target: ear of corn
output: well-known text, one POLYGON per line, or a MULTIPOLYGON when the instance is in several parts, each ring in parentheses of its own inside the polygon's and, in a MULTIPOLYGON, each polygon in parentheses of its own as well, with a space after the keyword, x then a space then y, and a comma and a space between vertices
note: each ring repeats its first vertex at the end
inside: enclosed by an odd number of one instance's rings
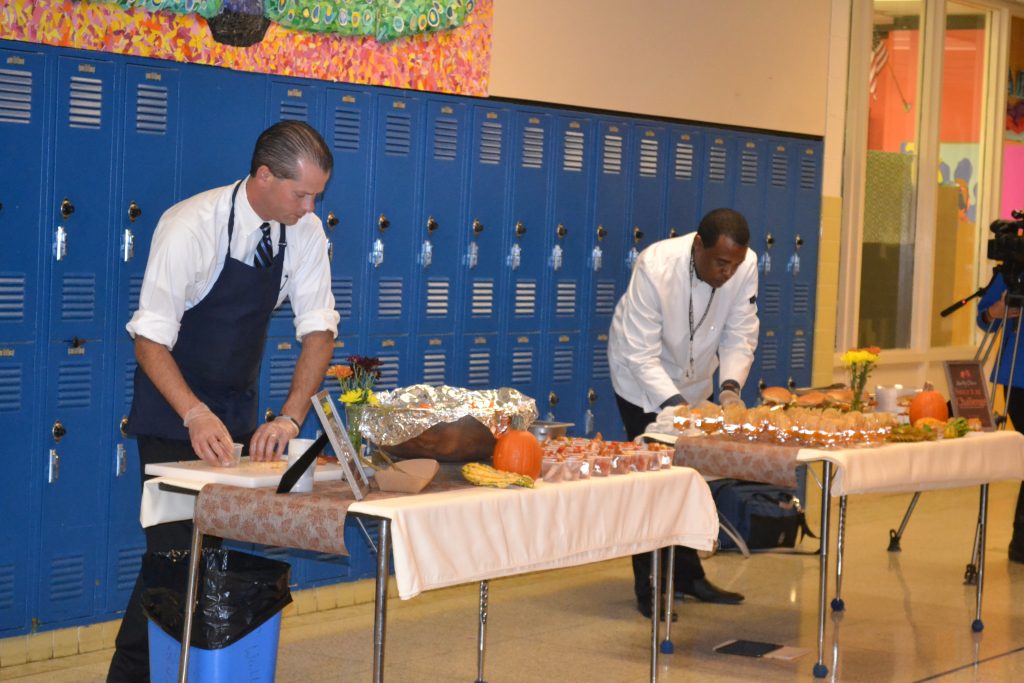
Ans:
POLYGON ((461 469, 463 477, 473 485, 501 488, 505 488, 511 485, 532 488, 534 483, 531 477, 514 473, 498 470, 488 465, 480 463, 466 463, 461 469))

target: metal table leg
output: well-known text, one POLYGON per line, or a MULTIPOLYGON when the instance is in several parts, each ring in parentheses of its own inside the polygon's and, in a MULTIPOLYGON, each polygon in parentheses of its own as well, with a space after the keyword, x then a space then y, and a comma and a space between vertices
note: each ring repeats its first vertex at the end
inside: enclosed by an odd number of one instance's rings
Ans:
POLYGON ((488 614, 489 580, 483 580, 479 582, 479 616, 478 639, 478 670, 476 683, 485 683, 484 674, 484 670, 486 639, 486 629, 488 614))
POLYGON ((985 564, 985 546, 989 484, 983 484, 980 488, 980 496, 977 553, 977 569, 976 617, 972 624, 972 631, 981 632, 984 627, 981 617, 985 564))
POLYGON ((673 613, 675 588, 674 587, 674 550, 675 546, 669 546, 668 551, 668 560, 666 570, 666 603, 664 625, 664 637, 661 643, 661 652, 665 654, 671 654, 675 651, 671 638, 671 626, 673 613))
POLYGON ((375 601, 374 638, 373 667, 373 682, 378 683, 383 682, 384 652, 386 629, 387 586, 389 571, 390 547, 390 532, 391 520, 381 517, 379 524, 379 531, 375 601))
POLYGON ((830 523, 831 487, 833 464, 830 460, 823 460, 823 467, 821 521, 821 544, 819 552, 819 597, 817 643, 817 661, 813 668, 813 675, 817 678, 824 678, 828 673, 828 669, 824 662, 824 635, 828 566, 829 528, 830 523))
POLYGON ((200 530, 198 525, 194 525, 191 546, 189 572, 185 600, 184 621, 179 662, 178 682, 187 683, 191 636, 198 589, 198 579, 204 534, 200 530))
POLYGON ((660 597, 660 549, 656 548, 652 552, 651 585, 652 590, 651 645, 650 682, 656 683, 657 677, 658 636, 660 597))
POLYGON ((890 529, 890 542, 887 550, 890 552, 897 552, 901 551, 900 542, 902 536, 922 492, 915 492, 902 520, 897 531, 890 529))
POLYGON ((845 543, 845 526, 846 518, 847 496, 840 496, 839 509, 836 562, 836 591, 835 596, 831 602, 831 606, 834 611, 843 611, 845 607, 844 602, 841 597, 842 583, 843 560, 845 543))

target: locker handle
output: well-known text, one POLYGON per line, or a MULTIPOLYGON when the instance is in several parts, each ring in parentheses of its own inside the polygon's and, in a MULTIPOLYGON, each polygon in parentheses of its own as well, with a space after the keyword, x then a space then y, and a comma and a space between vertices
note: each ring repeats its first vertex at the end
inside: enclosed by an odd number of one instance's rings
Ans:
POLYGON ((428 234, 431 234, 438 229, 439 225, 435 219, 431 216, 427 218, 426 227, 428 234))
POLYGON ((601 225, 599 225, 596 232, 598 240, 603 240, 607 235, 607 230, 601 225))
POLYGON ((382 212, 378 219, 378 229, 382 232, 387 229, 391 225, 389 220, 382 212))
POLYGON ((53 484, 59 479, 60 469, 60 457, 54 448, 49 450, 48 475, 48 483, 53 484))
POLYGON ((66 219, 75 212, 75 208, 71 201, 67 198, 64 198, 60 206, 60 211, 63 217, 66 219))
POLYGON ((639 242, 643 239, 644 235, 643 231, 641 231, 639 227, 634 227, 633 232, 633 238, 635 242, 639 242))
POLYGON ((127 472, 127 450, 123 443, 118 443, 116 448, 115 459, 115 476, 119 478, 127 472))
POLYGON ((474 219, 472 223, 472 231, 474 235, 478 235, 484 230, 484 226, 478 219, 474 219))
POLYGON ((119 431, 123 438, 128 436, 127 428, 128 429, 128 416, 122 416, 119 425, 119 431))
POLYGON ((130 203, 127 211, 130 222, 134 222, 142 213, 141 209, 133 199, 130 203))
POLYGON ((563 224, 559 224, 556 228, 556 234, 558 238, 565 238, 567 234, 567 230, 563 224))
POLYGON ((333 230, 339 222, 339 220, 335 213, 332 211, 327 214, 327 222, 328 228, 333 230))
POLYGON ((134 235, 131 229, 126 228, 122 236, 121 255, 123 262, 128 263, 134 258, 134 235))
POLYGON ((523 223, 520 221, 515 224, 515 228, 514 230, 516 237, 522 237, 526 232, 526 228, 523 223))

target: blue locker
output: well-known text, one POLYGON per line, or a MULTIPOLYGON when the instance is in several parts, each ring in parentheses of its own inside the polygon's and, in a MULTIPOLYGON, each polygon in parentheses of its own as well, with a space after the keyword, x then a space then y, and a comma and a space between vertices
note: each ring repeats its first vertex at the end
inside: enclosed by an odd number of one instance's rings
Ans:
POLYGON ((665 204, 667 184, 667 136, 664 128, 639 121, 634 127, 633 151, 629 169, 630 179, 629 221, 631 232, 627 237, 627 271, 631 271, 636 258, 641 251, 654 242, 666 236, 665 223, 665 204))
MULTIPOLYGON (((466 274, 460 297, 461 303, 459 313, 462 329, 469 334, 493 332, 499 328, 499 303, 505 300, 505 279, 500 276, 504 273, 503 233, 506 229, 508 212, 506 189, 511 153, 511 115, 507 110, 478 106, 474 108, 471 132, 470 167, 468 209, 469 225, 463 264, 466 274)), ((472 350, 467 346, 460 351, 467 354, 472 350)))
POLYGON ((667 182, 666 237, 673 237, 695 231, 701 218, 700 165, 703 154, 704 136, 702 130, 694 127, 669 126, 667 137, 670 145, 667 182))
POLYGON ((455 386, 455 371, 456 359, 454 347, 454 336, 450 334, 436 334, 434 335, 416 335, 415 340, 415 347, 414 354, 411 360, 413 376, 412 382, 418 384, 427 384, 433 386, 446 385, 455 386))
POLYGON ((790 372, 797 386, 808 386, 811 382, 815 301, 820 222, 821 142, 789 142, 789 149, 793 171, 792 232, 781 246, 786 259, 785 268, 787 298, 792 302, 790 316, 789 358, 790 372))
POLYGON ((583 425, 578 424, 581 408, 586 398, 581 375, 583 351, 581 334, 576 331, 551 332, 545 335, 540 391, 537 397, 539 414, 545 419, 577 423, 571 430, 575 434, 581 434, 583 425))
POLYGON ((511 335, 506 339, 505 347, 500 350, 505 362, 500 365, 497 387, 509 386, 536 400, 539 415, 543 418, 548 411, 547 395, 542 395, 542 383, 541 379, 542 365, 541 334, 536 332, 511 335))
POLYGON ((549 277, 540 297, 543 307, 544 329, 581 331, 585 318, 584 297, 588 271, 587 246, 592 249, 595 238, 589 227, 591 223, 591 190, 595 155, 595 136, 592 122, 582 117, 559 116, 555 119, 554 128, 558 155, 553 166, 553 222, 545 228, 545 247, 549 277))
POLYGON ((104 365, 105 345, 99 341, 76 344, 57 342, 50 343, 45 368, 45 399, 43 403, 43 426, 51 436, 43 440, 37 457, 33 459, 33 475, 42 481, 37 600, 39 623, 52 624, 92 616, 101 559, 106 487, 100 485, 109 475, 110 441, 106 427, 97 416, 102 414, 106 369, 104 365))
POLYGON ((260 369, 259 402, 260 407, 259 421, 270 421, 279 413, 288 395, 294 371, 301 349, 301 344, 292 336, 286 337, 268 337, 260 369))
POLYGON ((368 340, 366 352, 359 354, 378 358, 381 362, 380 371, 381 375, 377 382, 375 389, 379 391, 391 390, 401 386, 405 386, 413 383, 414 372, 409 361, 409 348, 410 340, 407 335, 371 335, 368 340))
POLYGON ((747 219, 751 233, 751 246, 755 251, 759 251, 761 242, 766 232, 765 221, 765 204, 766 186, 768 178, 767 167, 767 151, 769 146, 762 136, 743 135, 735 137, 735 147, 737 151, 738 163, 731 169, 734 198, 731 207, 743 214, 747 219))
POLYGON ((467 387, 474 390, 492 389, 501 386, 498 380, 498 366, 499 362, 498 345, 498 337, 496 333, 464 334, 457 352, 460 360, 457 370, 455 385, 467 387))
POLYGON ((33 411, 36 406, 31 399, 36 376, 35 367, 36 344, 0 342, 0 429, 8 446, 5 450, 3 460, 5 475, 0 482, 0 518, 5 522, 0 527, 0 635, 13 631, 23 631, 29 624, 29 609, 35 586, 34 540, 37 536, 38 500, 41 483, 33 468, 40 460, 32 455, 41 448, 34 439, 36 432, 33 411))
POLYGON ((627 237, 629 232, 626 214, 628 195, 628 169, 631 165, 629 126, 622 121, 598 120, 597 130, 599 151, 594 192, 593 244, 587 257, 588 275, 588 295, 586 324, 590 329, 607 332, 616 304, 628 281, 629 272, 625 266, 627 237))
POLYGON ((47 66, 44 55, 40 52, 0 49, 0 146, 8 160, 17 160, 17 170, 9 166, 0 185, 0 230, 5 235, 4 248, 0 255, 0 340, 31 340, 37 337, 38 314, 42 299, 40 295, 41 281, 40 272, 43 256, 40 237, 41 229, 40 218, 43 214, 43 199, 46 179, 45 174, 48 109, 44 105, 47 66))
POLYGON ((732 207, 734 198, 735 151, 735 142, 730 135, 718 130, 708 130, 705 139, 705 149, 701 171, 702 175, 701 188, 701 207, 700 214, 703 215, 716 208, 732 207))
POLYGON ((461 289, 460 277, 464 271, 458 255, 469 230, 465 210, 465 194, 469 131, 468 106, 452 98, 431 98, 426 101, 426 146, 423 159, 423 200, 413 232, 413 245, 415 249, 415 331, 427 335, 450 334, 455 330, 457 314, 456 295, 461 289))
POLYGON ((340 316, 339 335, 365 335, 365 312, 367 296, 366 277, 370 238, 369 196, 372 165, 371 142, 373 138, 374 116, 373 98, 368 90, 328 87, 326 94, 326 114, 325 137, 334 157, 334 170, 323 195, 323 220, 328 238, 336 309, 340 316))
POLYGON ((584 358, 587 379, 585 408, 582 413, 582 420, 577 422, 575 433, 591 438, 598 432, 607 440, 621 440, 626 437, 611 382, 608 360, 608 331, 590 331, 585 341, 584 358))
POLYGON ((108 333, 114 355, 111 366, 114 375, 108 379, 111 395, 111 412, 106 424, 114 444, 110 462, 102 469, 109 476, 108 524, 104 595, 106 612, 123 609, 133 587, 146 546, 137 516, 141 498, 139 465, 136 442, 124 434, 133 394, 133 377, 136 365, 133 342, 123 327, 137 309, 141 285, 153 233, 163 211, 174 203, 175 173, 180 114, 178 108, 180 69, 148 64, 127 64, 125 71, 125 107, 123 119, 123 154, 114 211, 117 248, 108 333))
POLYGON ((373 192, 370 247, 367 257, 370 265, 366 282, 369 297, 368 308, 369 329, 381 334, 402 334, 410 332, 412 318, 411 303, 414 283, 413 250, 421 233, 416 218, 416 204, 423 139, 422 104, 418 98, 383 95, 377 98, 377 132, 373 146, 374 164, 371 188, 373 192))

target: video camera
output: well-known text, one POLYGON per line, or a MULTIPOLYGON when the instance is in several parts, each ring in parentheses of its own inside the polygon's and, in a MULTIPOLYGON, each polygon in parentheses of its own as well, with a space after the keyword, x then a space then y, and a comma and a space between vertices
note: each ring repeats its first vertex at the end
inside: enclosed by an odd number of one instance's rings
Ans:
POLYGON ((994 236, 987 241, 987 255, 990 260, 1002 262, 996 268, 1002 275, 1009 294, 1019 297, 1024 296, 1024 210, 1015 210, 1010 213, 1014 220, 999 219, 991 223, 990 229, 994 236))

